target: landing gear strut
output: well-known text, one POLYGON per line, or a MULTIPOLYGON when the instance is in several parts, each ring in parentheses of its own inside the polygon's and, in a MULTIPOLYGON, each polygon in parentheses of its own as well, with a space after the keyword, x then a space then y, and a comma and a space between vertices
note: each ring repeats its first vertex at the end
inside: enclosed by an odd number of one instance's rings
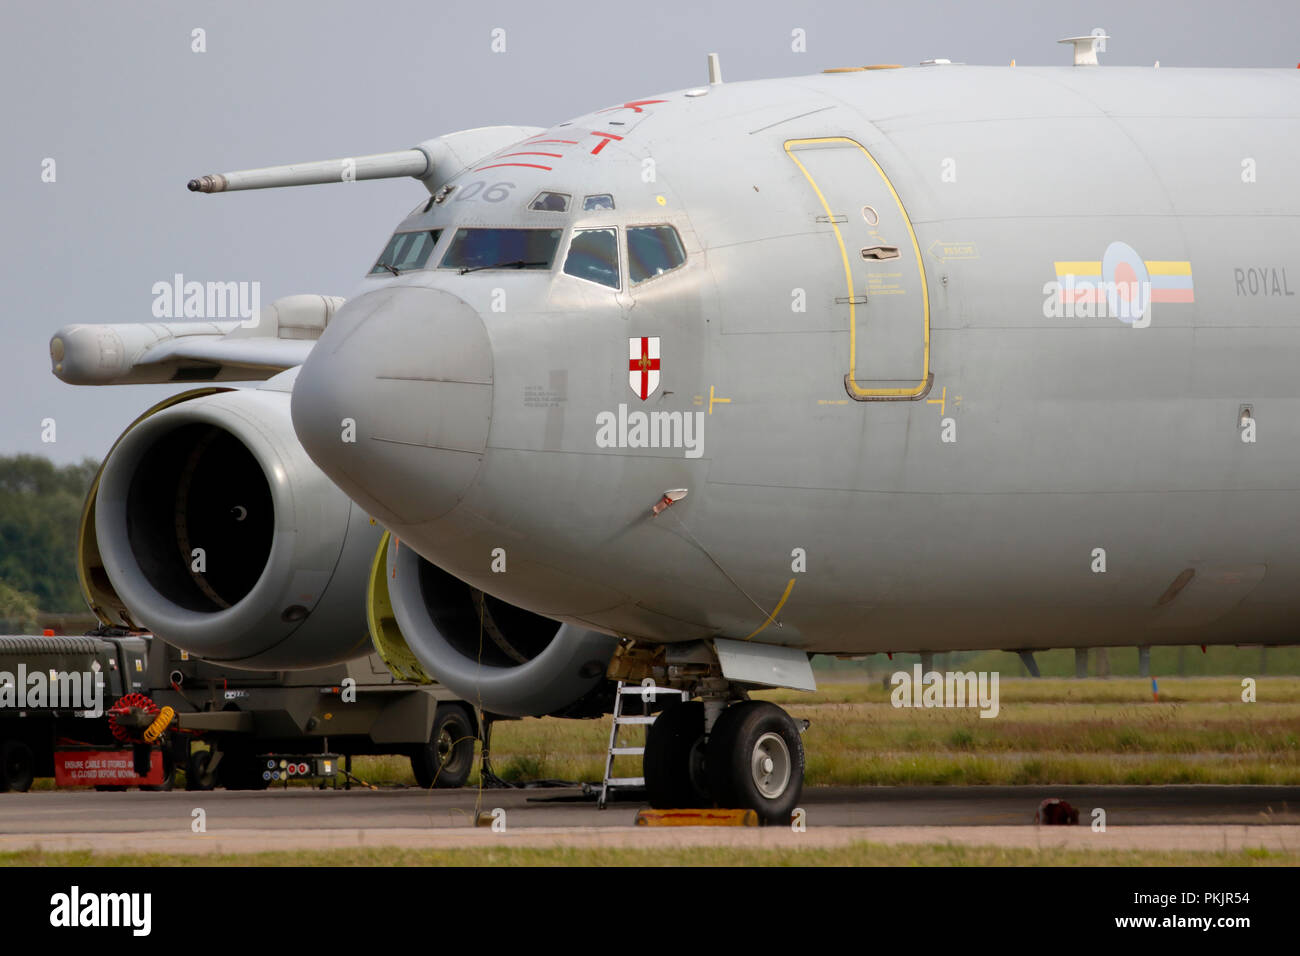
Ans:
POLYGON ((715 805, 726 808, 753 809, 765 824, 787 823, 801 796, 804 771, 804 755, 800 736, 801 726, 781 708, 767 702, 745 700, 731 703, 721 712, 706 735, 705 703, 691 702, 669 705, 649 729, 643 762, 647 793, 652 808, 669 809, 715 805))

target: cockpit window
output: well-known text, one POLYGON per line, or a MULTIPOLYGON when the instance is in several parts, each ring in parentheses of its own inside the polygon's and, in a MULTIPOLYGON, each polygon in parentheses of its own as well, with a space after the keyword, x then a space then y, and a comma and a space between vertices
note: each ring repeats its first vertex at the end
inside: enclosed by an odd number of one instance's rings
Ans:
POLYGON ((457 230, 440 265, 441 269, 457 269, 466 272, 488 269, 549 269, 552 265, 563 230, 556 229, 482 228, 462 228, 457 230))
POLYGON ((635 285, 677 268, 685 262, 686 256, 679 236, 674 227, 668 225, 627 227, 627 237, 630 281, 635 285))
POLYGON ((535 211, 547 211, 564 212, 568 210, 570 195, 553 192, 540 192, 529 205, 529 209, 535 211))
POLYGON ((575 230, 562 270, 567 274, 616 289, 620 286, 616 230, 612 228, 575 230))
POLYGON ((442 230, 422 230, 418 231, 395 233, 390 240, 369 274, 373 275, 385 273, 396 274, 405 271, 423 268, 439 238, 442 230))
POLYGON ((584 196, 583 207, 583 211, 604 210, 611 210, 615 209, 615 205, 614 200, 611 194, 596 194, 584 196))

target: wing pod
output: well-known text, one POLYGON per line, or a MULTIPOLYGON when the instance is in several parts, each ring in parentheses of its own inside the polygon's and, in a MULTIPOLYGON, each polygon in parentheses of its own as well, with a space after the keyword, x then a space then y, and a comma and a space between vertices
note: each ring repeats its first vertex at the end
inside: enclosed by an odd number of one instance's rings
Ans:
POLYGON ((318 295, 294 295, 281 298, 255 311, 250 320, 130 323, 97 325, 72 324, 59 329, 50 341, 52 372, 64 382, 77 385, 141 384, 208 381, 263 380, 302 363, 343 299, 318 295))

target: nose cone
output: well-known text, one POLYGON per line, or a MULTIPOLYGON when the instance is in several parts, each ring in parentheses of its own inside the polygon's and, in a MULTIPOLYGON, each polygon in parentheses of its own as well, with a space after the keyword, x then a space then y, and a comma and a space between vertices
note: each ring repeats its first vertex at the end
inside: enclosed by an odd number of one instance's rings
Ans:
POLYGON ((386 524, 417 524, 438 518, 454 508, 472 485, 486 446, 491 416, 493 361, 486 329, 478 313, 457 297, 441 291, 415 287, 390 287, 349 300, 334 316, 297 376, 292 399, 292 419, 297 436, 314 462, 353 499, 386 524))

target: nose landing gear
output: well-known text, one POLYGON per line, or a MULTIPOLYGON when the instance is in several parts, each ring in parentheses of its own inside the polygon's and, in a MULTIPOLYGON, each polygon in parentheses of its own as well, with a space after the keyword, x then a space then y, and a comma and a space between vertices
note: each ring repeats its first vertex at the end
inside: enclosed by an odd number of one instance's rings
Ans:
POLYGON ((731 809, 753 809, 765 824, 787 823, 801 796, 804 771, 804 755, 800 734, 802 726, 779 707, 768 702, 744 700, 727 705, 706 735, 705 704, 698 702, 675 703, 664 710, 648 731, 644 760, 644 773, 649 801, 655 809, 675 809, 713 805, 731 809))
POLYGON ((704 768, 705 746, 705 708, 702 702, 688 701, 672 704, 665 708, 648 729, 643 758, 643 771, 649 803, 655 808, 707 807, 712 804, 704 768))

